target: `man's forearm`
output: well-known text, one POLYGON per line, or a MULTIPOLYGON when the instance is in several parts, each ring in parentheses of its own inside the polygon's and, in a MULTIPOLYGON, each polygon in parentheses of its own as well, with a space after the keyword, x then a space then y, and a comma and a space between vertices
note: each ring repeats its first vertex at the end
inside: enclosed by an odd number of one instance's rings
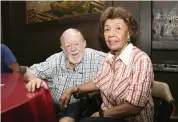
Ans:
POLYGON ((16 62, 8 66, 14 73, 16 73, 20 72, 20 67, 18 63, 16 62))
POLYGON ((26 80, 28 82, 32 80, 32 79, 36 79, 37 77, 32 73, 27 71, 24 75, 24 80, 26 80))

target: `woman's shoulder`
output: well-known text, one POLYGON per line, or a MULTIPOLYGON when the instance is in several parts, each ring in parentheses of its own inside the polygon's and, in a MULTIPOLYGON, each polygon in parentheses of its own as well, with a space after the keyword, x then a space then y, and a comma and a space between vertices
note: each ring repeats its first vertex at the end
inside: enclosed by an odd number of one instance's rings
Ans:
POLYGON ((140 60, 145 59, 150 60, 150 58, 147 53, 146 53, 140 49, 135 46, 133 48, 133 52, 132 56, 135 62, 137 59, 137 61, 140 60))

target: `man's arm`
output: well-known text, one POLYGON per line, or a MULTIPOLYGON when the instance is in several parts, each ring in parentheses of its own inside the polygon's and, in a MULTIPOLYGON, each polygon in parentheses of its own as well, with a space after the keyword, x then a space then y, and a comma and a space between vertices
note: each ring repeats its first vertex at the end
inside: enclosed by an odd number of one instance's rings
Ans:
POLYGON ((16 62, 14 63, 12 63, 12 64, 8 66, 13 72, 13 73, 20 72, 20 67, 18 63, 16 62))
POLYGON ((24 78, 28 83, 27 82, 26 87, 29 93, 30 92, 34 92, 36 88, 39 89, 37 88, 43 87, 44 89, 48 89, 48 87, 46 83, 42 80, 38 78, 32 73, 28 71, 24 74, 24 78))
POLYGON ((26 85, 26 87, 28 91, 29 92, 33 92, 37 89, 41 88, 42 87, 46 89, 48 89, 48 88, 47 84, 41 79, 46 79, 50 76, 52 69, 50 68, 51 66, 50 61, 46 60, 45 62, 42 62, 38 64, 35 64, 28 68, 27 72, 24 75, 24 80, 28 82, 26 85))
POLYGON ((53 70, 56 66, 57 65, 56 62, 58 61, 60 54, 55 54, 51 56, 45 61, 38 64, 35 64, 28 68, 27 72, 24 75, 24 79, 28 82, 26 86, 27 90, 30 92, 34 92, 37 87, 37 89, 41 87, 42 87, 46 89, 48 89, 48 86, 47 85, 42 79, 48 80, 52 75, 53 70))
POLYGON ((6 45, 2 44, 1 43, 1 48, 2 54, 1 52, 2 57, 1 55, 3 63, 8 67, 14 72, 19 72, 20 71, 20 67, 13 53, 12 52, 6 45))
POLYGON ((34 79, 38 79, 34 74, 28 71, 24 74, 24 80, 28 82, 34 79))

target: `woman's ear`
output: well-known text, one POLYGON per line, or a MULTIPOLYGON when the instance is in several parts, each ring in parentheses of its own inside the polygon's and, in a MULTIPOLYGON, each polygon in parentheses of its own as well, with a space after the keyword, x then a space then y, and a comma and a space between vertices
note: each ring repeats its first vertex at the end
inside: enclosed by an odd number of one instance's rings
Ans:
POLYGON ((130 32, 128 32, 127 39, 130 40, 130 32))

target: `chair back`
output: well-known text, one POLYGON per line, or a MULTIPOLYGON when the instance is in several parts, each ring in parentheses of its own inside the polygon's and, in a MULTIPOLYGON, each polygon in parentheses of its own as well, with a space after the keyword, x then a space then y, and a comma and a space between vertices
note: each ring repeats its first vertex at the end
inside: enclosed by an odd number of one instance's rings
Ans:
POLYGON ((170 91, 170 89, 167 83, 163 82, 155 81, 152 83, 152 95, 154 103, 154 122, 168 122, 170 118, 171 114, 173 110, 173 108, 174 100, 170 91))

